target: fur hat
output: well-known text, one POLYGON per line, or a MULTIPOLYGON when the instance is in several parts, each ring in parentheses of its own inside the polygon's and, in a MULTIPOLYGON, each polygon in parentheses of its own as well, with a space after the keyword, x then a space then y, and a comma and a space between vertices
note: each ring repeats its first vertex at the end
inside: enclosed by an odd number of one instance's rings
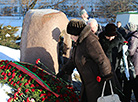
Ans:
POLYGON ((74 36, 80 35, 81 31, 83 30, 86 25, 82 20, 75 19, 71 19, 68 24, 67 27, 67 33, 71 35, 76 35, 74 36))
POLYGON ((129 24, 128 22, 124 28, 132 32, 137 30, 137 25, 134 24, 130 22, 129 24))
POLYGON ((80 15, 84 15, 82 14, 86 13, 88 12, 84 9, 82 9, 80 13, 80 15))
POLYGON ((110 23, 106 25, 105 28, 105 35, 108 36, 108 37, 117 35, 117 31, 116 33, 117 30, 115 25, 116 24, 110 23))

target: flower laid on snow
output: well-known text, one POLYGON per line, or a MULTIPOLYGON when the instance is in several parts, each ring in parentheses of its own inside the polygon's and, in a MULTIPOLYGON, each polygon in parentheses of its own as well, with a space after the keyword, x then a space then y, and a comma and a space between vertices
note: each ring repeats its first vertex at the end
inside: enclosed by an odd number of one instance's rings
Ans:
MULTIPOLYGON (((12 93, 11 94, 9 99, 8 102, 47 102, 78 102, 79 100, 79 95, 75 93, 73 88, 70 86, 69 86, 61 80, 55 77, 43 70, 39 67, 35 65, 27 63, 19 62, 14 62, 5 60, 1 60, 3 61, 0 61, 0 82, 5 83, 6 83, 11 87, 13 88, 14 92, 12 93), (38 74, 35 73, 37 72, 38 74)), ((39 63, 40 59, 36 61, 39 63)))

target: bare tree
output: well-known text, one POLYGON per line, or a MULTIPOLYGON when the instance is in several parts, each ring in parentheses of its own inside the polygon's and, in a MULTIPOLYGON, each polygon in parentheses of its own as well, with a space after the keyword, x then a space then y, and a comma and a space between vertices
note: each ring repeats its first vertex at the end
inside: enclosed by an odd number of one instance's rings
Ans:
POLYGON ((75 4, 78 4, 79 0, 74 0, 72 4, 68 6, 66 5, 68 1, 69 0, 62 0, 58 1, 60 0, 54 1, 56 0, 51 0, 51 2, 49 3, 46 2, 42 3, 41 4, 38 8, 42 9, 46 8, 50 8, 60 10, 67 14, 67 16, 70 12, 70 15, 75 15, 75 14, 79 15, 76 13, 78 13, 77 9, 80 8, 75 4))
POLYGON ((129 11, 138 10, 138 6, 137 8, 138 3, 137 0, 102 0, 98 3, 97 4, 97 8, 99 12, 95 12, 96 15, 100 17, 107 18, 107 21, 110 22, 114 22, 116 18, 116 16, 118 12, 122 12, 129 11))
POLYGON ((22 14, 24 15, 29 9, 33 9, 36 4, 38 0, 20 0, 20 5, 22 10, 21 11, 22 14))

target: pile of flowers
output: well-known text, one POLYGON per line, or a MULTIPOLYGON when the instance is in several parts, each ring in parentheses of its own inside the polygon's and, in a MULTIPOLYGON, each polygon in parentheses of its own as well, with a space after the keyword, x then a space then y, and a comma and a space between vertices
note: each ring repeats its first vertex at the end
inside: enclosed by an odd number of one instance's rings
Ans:
POLYGON ((75 93, 73 88, 69 86, 61 80, 52 75, 39 67, 33 64, 20 62, 14 62, 6 60, 2 60, 1 62, 0 60, 0 83, 7 84, 14 89, 13 93, 8 95, 10 95, 8 102, 79 102, 79 95, 76 93, 75 93))

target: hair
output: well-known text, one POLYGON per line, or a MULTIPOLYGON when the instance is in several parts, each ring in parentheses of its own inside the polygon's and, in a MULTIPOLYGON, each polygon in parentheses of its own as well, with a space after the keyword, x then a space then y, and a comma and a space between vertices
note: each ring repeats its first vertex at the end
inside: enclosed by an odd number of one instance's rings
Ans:
POLYGON ((96 19, 92 18, 91 17, 88 21, 88 24, 93 23, 95 23, 97 26, 98 23, 96 19))
POLYGON ((117 23, 121 23, 121 21, 117 21, 117 23))

